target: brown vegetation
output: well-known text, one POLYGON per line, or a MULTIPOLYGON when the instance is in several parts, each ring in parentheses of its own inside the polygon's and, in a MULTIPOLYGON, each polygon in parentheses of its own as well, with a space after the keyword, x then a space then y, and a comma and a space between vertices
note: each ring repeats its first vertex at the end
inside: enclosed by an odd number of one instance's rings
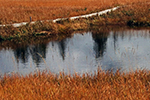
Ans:
POLYGON ((105 14, 101 16, 94 16, 87 19, 85 18, 73 20, 59 21, 57 23, 47 22, 38 22, 34 25, 28 24, 26 26, 22 26, 18 28, 15 28, 11 26, 1 27, 0 28, 0 41, 6 40, 10 40, 16 38, 25 36, 29 37, 30 36, 49 36, 47 37, 54 35, 56 36, 61 33, 69 34, 75 31, 88 29, 94 26, 111 25, 119 25, 140 26, 150 26, 150 3, 146 0, 137 0, 132 0, 132 2, 125 0, 113 1, 115 0, 104 0, 100 2, 99 0, 76 0, 78 1, 63 0, 59 1, 55 0, 51 1, 47 0, 39 0, 33 1, 25 0, 8 0, 4 1, 0 0, 0 11, 1 9, 0 16, 0 23, 11 23, 25 21, 29 21, 29 17, 31 16, 33 20, 40 20, 53 19, 59 17, 66 17, 83 14, 93 12, 104 9, 112 7, 117 5, 121 5, 121 8, 115 11, 105 14), (59 16, 56 15, 59 14, 59 16), (68 15, 63 15, 66 14, 68 15))
POLYGON ((110 13, 106 14, 101 17, 103 17, 102 20, 104 20, 105 23, 109 25, 113 24, 114 25, 126 25, 126 24, 130 26, 150 26, 150 3, 136 3, 134 4, 129 5, 125 6, 124 6, 117 10, 110 13))
MULTIPOLYGON (((41 42, 39 38, 42 38, 42 41, 46 39, 51 40, 56 40, 61 39, 66 37, 64 36, 71 36, 72 33, 76 31, 88 31, 94 28, 94 30, 101 30, 102 28, 102 26, 115 25, 123 26, 123 27, 127 25, 130 26, 150 27, 150 3, 133 3, 135 4, 130 4, 126 6, 123 6, 117 10, 100 16, 94 16, 87 19, 88 18, 82 18, 74 20, 70 20, 68 19, 63 21, 59 21, 56 23, 52 23, 51 21, 47 22, 46 21, 41 23, 42 22, 37 22, 34 24, 30 24, 30 23, 24 26, 18 27, 9 26, 5 27, 0 27, 0 41, 7 40, 7 41, 11 41, 11 43, 21 43, 22 41, 24 45, 25 44, 35 42, 36 39, 38 41, 36 42, 41 42)), ((1 45, 0 46, 5 47, 3 46, 8 46, 10 43, 6 42, 8 43, 1 43, 1 45)))
POLYGON ((137 3, 141 2, 144 3, 148 2, 150 0, 0 0, 0 23, 8 23, 21 22, 25 21, 29 22, 30 19, 28 18, 31 16, 33 21, 42 20, 53 19, 58 18, 67 17, 84 14, 99 11, 108 8, 120 5, 125 5, 137 3))
MULTIPOLYGON (((127 25, 125 24, 136 26, 150 26, 150 3, 145 3, 150 0, 87 0, 38 0, 0 0, 0 24, 19 22, 25 21, 29 21, 30 15, 34 21, 41 20, 54 19, 60 17, 67 17, 72 16, 89 13, 102 10, 108 8, 119 5, 124 6, 118 10, 101 16, 97 16, 86 19, 85 18, 72 21, 68 20, 60 22, 55 23, 49 22, 43 22, 45 23, 38 22, 35 24, 30 24, 16 28, 11 26, 5 27, 0 27, 0 41, 3 40, 12 41, 18 45, 20 42, 32 42, 36 39, 40 42, 45 40, 45 38, 51 39, 52 37, 56 39, 63 38, 64 34, 70 36, 73 31, 90 30, 91 26, 94 28, 97 26, 108 25, 127 25), (23 38, 17 38, 21 36, 23 38), (42 37, 44 39, 38 39, 42 37)), ((140 99, 144 100, 150 99, 150 72, 141 70, 125 74, 118 71, 115 73, 98 70, 98 72, 93 75, 86 74, 82 76, 78 75, 71 76, 62 74, 56 76, 51 74, 50 72, 40 72, 37 74, 31 74, 27 76, 22 76, 17 74, 9 76, 6 75, 0 79, 0 99, 7 99, 11 100, 16 99, 24 100, 45 99, 82 99, 86 100, 103 99, 140 99)), ((10 43, 1 42, 2 46, 10 45, 10 43)), ((100 27, 95 29, 100 30, 100 27)))
POLYGON ((61 100, 71 100, 69 99, 76 100, 82 100, 80 99, 87 100, 117 100, 115 99, 124 100, 149 100, 150 98, 150 72, 148 71, 141 70, 125 74, 118 71, 115 73, 108 71, 106 72, 99 70, 93 75, 85 74, 82 76, 76 74, 72 76, 60 73, 60 75, 52 75, 49 71, 48 73, 44 72, 40 72, 36 74, 31 74, 25 77, 15 74, 10 77, 11 76, 3 76, 5 77, 0 80, 0 99, 3 100, 7 99, 10 100, 15 100, 13 99, 22 100, 49 100, 47 99, 54 100, 61 100))

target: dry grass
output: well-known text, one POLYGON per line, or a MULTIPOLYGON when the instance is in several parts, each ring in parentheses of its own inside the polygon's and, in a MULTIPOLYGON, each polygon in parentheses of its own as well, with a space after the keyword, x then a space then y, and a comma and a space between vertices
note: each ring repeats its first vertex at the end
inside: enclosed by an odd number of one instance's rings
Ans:
POLYGON ((49 72, 40 72, 37 74, 31 74, 27 76, 12 75, 11 77, 7 76, 0 80, 0 98, 1 100, 5 99, 12 100, 16 99, 19 100, 46 100, 44 99, 57 100, 71 100, 69 99, 76 100, 111 100, 117 100, 115 99, 124 100, 149 100, 150 98, 150 72, 148 71, 141 70, 133 72, 126 74, 119 72, 119 69, 115 74, 110 71, 105 72, 100 70, 99 70, 93 75, 85 74, 82 76, 76 74, 72 76, 66 75, 60 73, 60 75, 53 75, 49 72))
MULTIPOLYGON (((43 39, 45 36, 45 34, 50 36, 53 35, 57 36, 58 33, 65 33, 70 34, 72 31, 80 29, 85 29, 89 28, 89 25, 100 25, 115 24, 124 25, 128 23, 129 25, 144 24, 149 24, 150 19, 150 6, 145 2, 150 0, 87 0, 52 0, 54 1, 46 0, 0 0, 0 23, 12 23, 16 22, 29 21, 30 15, 34 21, 39 20, 54 19, 60 17, 66 17, 88 13, 97 11, 119 5, 131 5, 122 8, 118 11, 109 13, 109 14, 98 17, 93 17, 88 20, 86 19, 81 19, 73 21, 58 23, 60 24, 48 23, 38 23, 34 25, 30 25, 23 26, 19 28, 7 27, 2 27, 0 31, 0 39, 9 39, 28 35, 37 38, 38 35, 43 35, 43 39)), ((6 99, 11 100, 16 99, 20 100, 49 99, 81 99, 85 100, 106 99, 140 99, 144 100, 150 99, 150 72, 141 70, 133 72, 127 74, 121 73, 119 71, 114 74, 111 72, 106 72, 99 70, 93 75, 86 74, 81 77, 80 75, 69 76, 59 73, 61 74, 57 76, 53 75, 49 72, 40 72, 37 74, 31 74, 27 76, 21 76, 17 74, 10 76, 5 75, 0 81, 0 99, 6 99)))
POLYGON ((131 4, 139 2, 143 2, 144 3, 150 0, 0 0, 0 23, 10 23, 27 21, 28 23, 30 15, 32 17, 33 21, 42 20, 52 19, 72 16, 84 14, 102 10, 108 8, 119 5, 124 5, 131 4))
POLYGON ((133 4, 126 6, 123 7, 118 10, 112 12, 104 15, 101 17, 104 17, 100 19, 103 20, 104 20, 105 23, 109 25, 113 24, 115 25, 119 24, 120 25, 124 25, 128 24, 130 26, 150 26, 150 3, 136 3, 134 4, 133 4))
POLYGON ((53 35, 58 36, 58 34, 62 33, 67 35, 72 33, 73 31, 86 30, 94 26, 111 25, 120 25, 139 26, 150 26, 150 3, 148 3, 148 0, 117 0, 119 1, 113 0, 100 0, 102 1, 96 0, 75 0, 77 1, 63 0, 59 1, 55 0, 51 1, 47 0, 37 0, 33 1, 25 0, 8 0, 4 1, 0 0, 0 23, 12 23, 16 22, 29 21, 29 17, 32 16, 33 21, 37 20, 41 20, 52 19, 59 17, 66 17, 83 14, 93 12, 104 9, 112 7, 117 5, 121 5, 122 6, 119 10, 108 13, 101 16, 96 16, 86 19, 87 18, 72 20, 60 21, 56 23, 48 22, 41 23, 37 22, 35 25, 27 24, 28 25, 17 28, 15 28, 11 26, 5 27, 0 27, 0 41, 7 40, 9 40, 22 37, 24 36, 28 37, 35 36, 35 37, 40 36, 49 37, 53 35), (63 15, 66 14, 68 15, 63 15))

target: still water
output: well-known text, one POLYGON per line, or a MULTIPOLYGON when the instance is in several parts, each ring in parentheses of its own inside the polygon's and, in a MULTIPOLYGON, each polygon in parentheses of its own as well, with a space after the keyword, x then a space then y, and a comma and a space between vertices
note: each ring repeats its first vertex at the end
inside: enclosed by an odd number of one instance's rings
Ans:
POLYGON ((87 32, 83 34, 74 34, 71 38, 67 38, 60 41, 52 41, 46 44, 29 45, 15 49, 9 48, 0 50, 0 72, 1 74, 15 72, 19 73, 23 75, 26 75, 32 72, 36 72, 38 70, 50 70, 52 73, 57 74, 62 71, 66 73, 67 74, 72 74, 76 72, 80 74, 87 73, 92 73, 97 70, 98 66, 99 67, 104 70, 108 70, 112 69, 114 71, 117 69, 121 69, 121 71, 128 72, 132 70, 141 69, 146 69, 150 70, 150 30, 143 30, 125 29, 127 30, 115 31, 110 31, 102 35, 104 33, 94 34, 91 32, 87 32))

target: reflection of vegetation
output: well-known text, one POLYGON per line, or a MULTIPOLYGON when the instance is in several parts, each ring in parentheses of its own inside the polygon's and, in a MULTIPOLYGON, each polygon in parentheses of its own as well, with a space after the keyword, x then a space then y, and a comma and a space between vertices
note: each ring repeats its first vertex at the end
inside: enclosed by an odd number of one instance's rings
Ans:
POLYGON ((37 44, 39 45, 31 46, 29 47, 30 53, 32 56, 33 61, 38 65, 36 66, 38 66, 42 59, 43 62, 42 58, 46 58, 46 44, 37 44))
MULTIPOLYGON (((114 31, 113 36, 114 44, 114 48, 116 51, 116 43, 118 39, 118 37, 116 33, 114 31)), ((122 37, 123 39, 123 34, 122 37)))
POLYGON ((40 59, 45 58, 46 58, 46 44, 37 44, 39 45, 31 46, 27 46, 18 48, 14 50, 14 54, 17 60, 17 61, 22 60, 24 64, 25 63, 28 61, 28 57, 30 53, 32 57, 32 58, 35 62, 37 65, 38 67, 38 65, 42 60, 40 59))
POLYGON ((63 61, 65 59, 65 55, 66 43, 65 42, 67 41, 63 40, 59 42, 58 43, 59 48, 60 52, 61 57, 62 55, 63 61))
POLYGON ((92 35, 93 39, 95 42, 94 49, 96 53, 96 58, 102 57, 104 52, 106 48, 107 37, 108 33, 93 33, 92 35))
POLYGON ((25 47, 17 48, 18 49, 14 50, 14 54, 17 60, 17 62, 20 60, 22 60, 23 63, 26 63, 28 60, 29 52, 28 51, 28 47, 26 45, 25 47))

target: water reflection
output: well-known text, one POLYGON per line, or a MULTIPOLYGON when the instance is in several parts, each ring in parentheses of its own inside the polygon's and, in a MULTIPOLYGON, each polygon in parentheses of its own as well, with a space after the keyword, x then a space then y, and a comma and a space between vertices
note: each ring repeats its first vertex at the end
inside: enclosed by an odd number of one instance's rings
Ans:
POLYGON ((18 64, 20 60, 20 62, 25 64, 28 63, 29 59, 28 61, 29 58, 29 55, 31 55, 32 59, 36 65, 37 68, 41 62, 42 61, 44 60, 41 60, 46 58, 46 47, 47 49, 46 45, 48 44, 39 44, 37 45, 33 45, 23 46, 14 50, 14 55, 16 59, 16 60, 18 64))
POLYGON ((40 44, 33 46, 34 45, 30 46, 29 45, 29 50, 33 60, 37 67, 39 67, 39 64, 42 63, 40 62, 44 60, 41 60, 46 58, 46 45, 48 44, 40 44))
POLYGON ((104 52, 105 52, 107 39, 107 36, 103 35, 99 35, 102 34, 108 34, 106 33, 99 33, 95 34, 96 33, 92 34, 93 40, 95 41, 94 45, 94 49, 96 54, 95 53, 96 58, 102 57, 104 52))
POLYGON ((33 72, 37 69, 39 70, 43 70, 47 69, 54 73, 60 73, 58 72, 63 71, 66 73, 71 73, 71 74, 75 72, 81 73, 81 74, 86 72, 91 73, 97 70, 97 69, 100 65, 102 69, 106 70, 113 69, 114 71, 119 68, 120 68, 124 71, 129 71, 130 69, 134 70, 138 68, 141 69, 145 68, 150 70, 149 66, 150 62, 149 63, 150 57, 150 35, 149 30, 122 30, 120 31, 112 31, 102 32, 98 31, 88 32, 82 35, 80 34, 76 34, 71 38, 67 38, 60 41, 54 41, 50 42, 47 44, 42 44, 22 46, 15 49, 2 49, 0 52, 0 69, 2 74, 12 72, 18 72, 24 75, 33 72))
POLYGON ((60 55, 61 55, 63 60, 65 60, 65 52, 66 44, 66 40, 65 39, 63 40, 58 42, 59 49, 60 51, 60 55))
POLYGON ((21 47, 16 49, 15 51, 14 49, 14 55, 16 59, 17 62, 19 62, 19 60, 23 62, 21 63, 25 63, 28 62, 28 58, 29 54, 28 50, 28 46, 24 46, 26 47, 21 47))

